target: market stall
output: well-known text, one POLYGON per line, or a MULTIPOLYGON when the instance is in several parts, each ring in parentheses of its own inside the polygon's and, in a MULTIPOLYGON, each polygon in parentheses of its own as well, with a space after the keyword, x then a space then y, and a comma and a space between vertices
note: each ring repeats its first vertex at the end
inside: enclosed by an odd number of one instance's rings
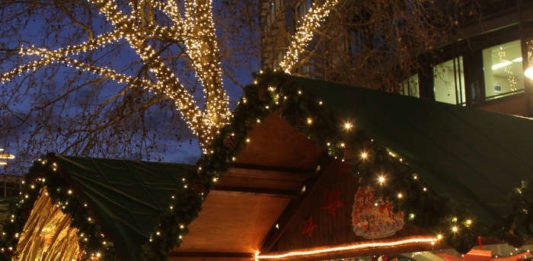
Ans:
POLYGON ((202 195, 193 188, 197 182, 195 166, 120 160, 68 157, 50 154, 35 162, 30 171, 25 177, 20 199, 3 230, 0 251, 3 259, 14 258, 18 260, 97 260, 102 258, 106 260, 136 260, 142 258, 149 260, 164 259, 168 253, 169 248, 179 243, 191 220, 196 217, 200 208, 202 195))
POLYGON ((258 74, 257 83, 249 86, 234 113, 233 121, 223 129, 195 167, 171 164, 67 157, 52 154, 37 161, 26 178, 22 196, 3 237, 1 250, 5 255, 40 256, 79 258, 138 260, 325 260, 355 256, 394 255, 428 250, 435 258, 439 249, 453 249, 465 254, 480 242, 507 243, 517 247, 528 242, 533 234, 532 193, 529 183, 533 167, 530 157, 533 151, 533 124, 531 120, 438 103, 377 91, 272 73, 258 74))
POLYGON ((236 109, 233 122, 221 132, 212 149, 199 163, 204 174, 217 178, 237 166, 245 165, 263 169, 282 170, 291 169, 308 174, 300 193, 288 206, 275 223, 259 248, 257 259, 326 259, 331 257, 453 248, 464 254, 474 247, 479 237, 489 241, 506 242, 518 246, 530 239, 532 223, 529 182, 533 168, 533 163, 529 158, 533 148, 533 124, 532 120, 417 99, 388 93, 273 73, 258 75, 257 83, 247 87, 245 95, 236 109), (297 161, 305 163, 295 168, 297 161), (313 145, 305 147, 309 140, 313 145))

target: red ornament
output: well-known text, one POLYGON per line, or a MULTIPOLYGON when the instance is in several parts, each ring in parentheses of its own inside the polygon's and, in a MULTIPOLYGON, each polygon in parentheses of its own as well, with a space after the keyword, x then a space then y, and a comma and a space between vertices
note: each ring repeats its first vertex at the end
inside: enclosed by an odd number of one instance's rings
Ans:
POLYGON ((302 234, 306 235, 308 238, 312 237, 312 235, 314 231, 317 227, 318 226, 314 221, 312 217, 310 216, 305 222, 302 232, 302 234))
POLYGON ((354 197, 354 202, 352 216, 352 224, 354 233, 358 236, 369 239, 383 238, 393 235, 404 227, 404 212, 394 212, 392 203, 381 199, 374 194, 374 190, 370 187, 360 187, 357 191, 354 197))
POLYGON ((344 206, 344 202, 339 199, 340 191, 337 187, 336 191, 328 192, 326 198, 326 202, 322 205, 322 209, 326 209, 331 216, 332 218, 336 218, 337 212, 338 209, 344 206))

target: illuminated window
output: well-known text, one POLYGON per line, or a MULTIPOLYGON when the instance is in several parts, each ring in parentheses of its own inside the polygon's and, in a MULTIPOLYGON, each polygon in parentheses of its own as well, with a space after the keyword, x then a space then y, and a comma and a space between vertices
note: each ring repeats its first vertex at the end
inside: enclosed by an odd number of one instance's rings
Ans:
POLYGON ((404 81, 400 83, 401 91, 400 89, 400 94, 414 97, 420 97, 419 90, 419 81, 418 74, 415 74, 410 77, 404 81))
POLYGON ((433 67, 434 83, 434 89, 435 100, 441 102, 452 104, 465 104, 466 100, 465 93, 465 87, 463 65, 463 57, 457 57, 455 58, 436 65, 433 67))
POLYGON ((521 45, 520 40, 514 41, 491 47, 483 50, 483 65, 485 85, 485 97, 489 99, 519 91, 524 90, 524 84, 522 58, 521 45))

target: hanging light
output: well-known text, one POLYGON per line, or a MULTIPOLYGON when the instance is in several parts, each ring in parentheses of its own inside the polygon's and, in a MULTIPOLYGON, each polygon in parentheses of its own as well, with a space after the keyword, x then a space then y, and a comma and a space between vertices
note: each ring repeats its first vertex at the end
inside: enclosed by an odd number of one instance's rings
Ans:
POLYGON ((0 166, 4 166, 8 164, 7 161, 15 159, 15 155, 5 152, 6 151, 2 148, 0 148, 0 166))
POLYGON ((0 159, 10 160, 15 159, 15 156, 11 154, 7 153, 0 153, 0 159))
POLYGON ((530 66, 524 71, 524 75, 528 78, 532 80, 533 80, 533 66, 530 66))

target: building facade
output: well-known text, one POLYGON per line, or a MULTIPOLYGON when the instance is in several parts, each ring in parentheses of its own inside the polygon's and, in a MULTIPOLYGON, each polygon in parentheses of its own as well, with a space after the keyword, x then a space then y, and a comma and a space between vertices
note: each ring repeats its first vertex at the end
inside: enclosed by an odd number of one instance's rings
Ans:
MULTIPOLYGON (((497 0, 471 2, 475 7, 475 13, 451 19, 450 23, 457 25, 450 31, 436 37, 429 47, 418 49, 414 45, 407 58, 414 62, 407 65, 375 66, 377 75, 394 75, 395 80, 377 84, 372 78, 358 77, 356 71, 351 71, 335 65, 341 63, 346 64, 346 59, 351 59, 353 68, 364 66, 372 67, 371 59, 361 59, 360 54, 403 56, 402 48, 395 49, 388 46, 389 53, 380 52, 379 48, 394 31, 379 31, 375 32, 361 31, 340 24, 336 26, 325 26, 330 31, 320 32, 311 45, 307 56, 302 58, 302 64, 297 70, 297 74, 309 77, 348 83, 354 85, 398 91, 406 95, 461 106, 472 106, 491 111, 526 116, 533 116, 533 105, 531 105, 531 82, 524 73, 528 67, 533 65, 533 2, 520 0, 505 1, 497 0), (368 40, 378 51, 366 52, 361 48, 368 48, 368 40)), ((264 68, 275 68, 281 59, 298 22, 314 3, 310 0, 263 0, 261 21, 262 27, 262 64, 264 68)), ((330 15, 332 20, 339 21, 339 16, 351 16, 338 10, 330 15)), ((352 17, 343 17, 342 19, 353 22, 357 20, 352 17)), ((393 16, 393 23, 403 23, 393 16)), ((438 28, 428 26, 430 31, 438 28)), ((347 9, 342 4, 340 9, 347 9)), ((401 25, 396 28, 408 27, 401 25)))

